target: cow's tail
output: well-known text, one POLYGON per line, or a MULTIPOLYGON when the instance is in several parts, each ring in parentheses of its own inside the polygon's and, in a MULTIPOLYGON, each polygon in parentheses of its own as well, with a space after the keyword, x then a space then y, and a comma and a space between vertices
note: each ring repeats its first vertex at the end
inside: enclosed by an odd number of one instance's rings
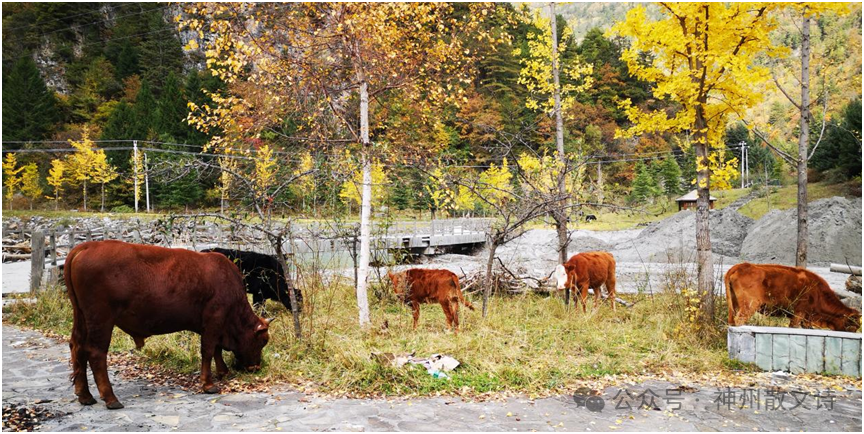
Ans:
POLYGON ((729 270, 731 271, 727 272, 724 278, 726 301, 727 299, 728 319, 728 325, 733 326, 737 325, 735 322, 736 311, 738 310, 735 304, 736 297, 734 295, 733 285, 732 281, 732 277, 734 273, 734 270, 729 270))
POLYGON ((458 278, 454 274, 452 277, 452 281, 455 287, 456 292, 458 295, 460 301, 468 308, 473 311, 475 309, 471 303, 465 299, 462 293, 459 282, 458 278))
POLYGON ((72 274, 74 260, 82 250, 80 249, 72 249, 65 259, 64 266, 64 278, 67 294, 70 300, 73 311, 73 328, 70 343, 71 357, 73 358, 73 371, 70 376, 71 381, 81 374, 82 367, 86 367, 86 361, 74 362, 77 358, 78 348, 85 344, 87 332, 85 318, 79 305, 73 284, 72 274))

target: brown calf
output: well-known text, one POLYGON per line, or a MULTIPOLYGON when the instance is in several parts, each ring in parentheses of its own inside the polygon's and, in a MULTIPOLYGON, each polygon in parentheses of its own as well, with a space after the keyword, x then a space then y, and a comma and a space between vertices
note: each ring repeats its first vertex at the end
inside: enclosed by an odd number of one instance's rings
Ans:
POLYGON ((418 306, 422 303, 439 303, 443 310, 449 327, 458 333, 459 327, 459 305, 463 304, 470 309, 474 310, 473 304, 465 300, 460 289, 458 277, 453 273, 447 270, 431 269, 410 269, 405 271, 396 273, 388 272, 396 294, 402 298, 406 303, 410 303, 413 311, 413 326, 416 330, 420 311, 418 306))
POLYGON ((573 256, 565 264, 557 266, 553 275, 556 279, 558 290, 569 288, 573 291, 574 304, 577 303, 577 288, 583 305, 583 312, 588 311, 586 307, 589 287, 594 290, 595 298, 594 306, 598 306, 600 300, 601 288, 605 284, 611 306, 614 312, 616 305, 616 294, 615 261, 612 255, 607 252, 584 252, 573 256))
POLYGON ((861 313, 844 305, 823 278, 805 269, 773 264, 761 264, 741 263, 732 267, 725 275, 725 282, 729 325, 734 326, 745 324, 755 312, 777 316, 791 316, 790 327, 820 328, 828 328, 835 331, 855 331, 861 326, 861 313))

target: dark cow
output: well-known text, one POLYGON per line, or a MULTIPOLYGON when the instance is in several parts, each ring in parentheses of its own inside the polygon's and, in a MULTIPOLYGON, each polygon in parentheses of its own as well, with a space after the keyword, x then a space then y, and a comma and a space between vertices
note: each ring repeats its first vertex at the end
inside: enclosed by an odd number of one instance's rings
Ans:
POLYGON ((595 308, 599 303, 602 288, 605 284, 613 312, 616 306, 616 293, 615 262, 614 258, 609 252, 597 252, 584 252, 573 256, 565 264, 557 266, 553 275, 557 282, 558 290, 569 288, 573 291, 574 305, 577 301, 577 291, 583 304, 583 312, 587 310, 587 300, 589 286, 595 293, 595 308))
POLYGON ((588 222, 596 221, 597 219, 598 218, 594 215, 593 215, 590 214, 585 216, 585 221, 588 222))
POLYGON ((220 389, 212 383, 211 362, 215 357, 217 376, 224 376, 229 371, 222 357, 222 350, 233 351, 237 368, 256 371, 260 367, 263 348, 269 340, 268 328, 270 321, 256 316, 248 302, 239 270, 223 255, 124 243, 119 241, 85 242, 72 249, 65 262, 64 275, 67 290, 73 309, 73 327, 70 345, 75 392, 81 405, 93 405, 96 401, 89 391, 86 368, 89 363, 101 397, 109 409, 123 408, 112 390, 107 371, 107 355, 114 325, 131 335, 140 349, 146 337, 186 330, 201 334, 201 379, 205 393, 217 393, 220 389))
POLYGON ((447 270, 429 269, 414 269, 395 273, 388 272, 388 276, 393 284, 394 292, 403 299, 405 303, 411 304, 413 312, 413 326, 416 330, 420 311, 418 306, 422 303, 439 303, 444 312, 448 326, 458 334, 459 326, 459 305, 462 304, 474 311, 473 305, 464 298, 460 288, 458 277, 453 273, 447 270))
POLYGON ((217 248, 202 251, 219 253, 225 256, 237 265, 244 277, 247 292, 253 295, 253 304, 257 306, 262 305, 267 298, 281 303, 291 312, 290 296, 287 289, 292 288, 298 303, 297 307, 298 312, 302 311, 303 300, 301 291, 289 284, 285 277, 283 265, 275 257, 261 253, 217 248))
POLYGON ((861 325, 861 313, 844 305, 825 280, 814 273, 802 268, 771 264, 760 264, 742 263, 734 266, 727 272, 724 279, 728 309, 729 326, 744 325, 755 312, 777 316, 791 317, 789 327, 826 328, 836 331, 844 331, 855 332, 861 325))

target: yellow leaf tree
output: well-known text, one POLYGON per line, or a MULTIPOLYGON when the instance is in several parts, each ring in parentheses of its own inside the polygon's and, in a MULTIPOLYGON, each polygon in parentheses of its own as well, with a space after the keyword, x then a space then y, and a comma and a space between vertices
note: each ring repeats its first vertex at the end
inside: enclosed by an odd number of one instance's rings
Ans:
MULTIPOLYGON (((709 227, 709 191, 712 168, 711 152, 724 148, 723 135, 730 115, 743 112, 761 100, 768 74, 767 68, 754 65, 754 58, 761 53, 776 55, 782 51, 773 48, 768 34, 776 25, 769 13, 778 6, 766 3, 660 3, 659 8, 664 16, 657 21, 649 21, 644 7, 637 7, 629 11, 625 20, 612 28, 611 33, 630 38, 633 44, 621 54, 632 75, 654 84, 653 91, 655 97, 676 103, 680 108, 671 115, 663 111, 645 112, 631 105, 630 100, 624 100, 621 104, 633 126, 618 132, 618 136, 626 137, 659 131, 690 132, 697 159, 697 201, 696 224, 698 290, 702 299, 702 324, 709 325, 714 316, 713 278, 714 274, 709 227)), ((719 164, 721 160, 715 157, 714 164, 719 164)))
POLYGON ((30 208, 32 211, 34 203, 37 198, 41 197, 43 190, 39 177, 38 167, 36 163, 30 163, 22 167, 24 168, 21 177, 21 190, 25 197, 30 198, 30 208))
POLYGON ((10 211, 12 208, 12 202, 15 190, 20 186, 22 180, 19 174, 24 168, 17 168, 17 156, 13 153, 7 153, 2 163, 3 175, 3 184, 6 190, 5 193, 6 200, 8 201, 10 211))
POLYGON ((66 166, 63 160, 59 159, 51 160, 51 166, 46 180, 53 189, 54 190, 55 210, 59 210, 59 203, 62 187, 66 180, 65 176, 66 166))
POLYGON ((101 190, 101 204, 100 211, 105 212, 105 185, 115 179, 119 176, 115 167, 110 164, 107 159, 107 155, 101 149, 93 153, 92 168, 92 179, 94 183, 100 184, 101 190))

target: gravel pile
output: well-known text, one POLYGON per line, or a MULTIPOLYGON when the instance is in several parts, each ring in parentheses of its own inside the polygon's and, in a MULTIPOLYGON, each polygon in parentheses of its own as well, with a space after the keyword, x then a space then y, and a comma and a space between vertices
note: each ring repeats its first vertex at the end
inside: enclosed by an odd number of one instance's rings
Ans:
MULTIPOLYGON (((809 231, 808 265, 836 263, 855 265, 862 265, 862 199, 848 199, 841 197, 834 197, 811 202, 808 209, 809 231)), ((776 210, 767 214, 752 226, 743 242, 740 256, 742 261, 779 263, 794 266, 795 260, 797 229, 797 208, 782 211, 776 210)))
MULTIPOLYGON (((696 227, 695 212, 685 210, 661 221, 653 223, 643 230, 635 240, 622 242, 615 245, 616 256, 626 261, 673 262, 689 262, 695 260, 696 244, 696 227)), ((754 221, 731 209, 727 208, 722 210, 711 210, 710 215, 710 229, 712 250, 720 258, 735 258, 739 256, 742 243, 754 221)))

